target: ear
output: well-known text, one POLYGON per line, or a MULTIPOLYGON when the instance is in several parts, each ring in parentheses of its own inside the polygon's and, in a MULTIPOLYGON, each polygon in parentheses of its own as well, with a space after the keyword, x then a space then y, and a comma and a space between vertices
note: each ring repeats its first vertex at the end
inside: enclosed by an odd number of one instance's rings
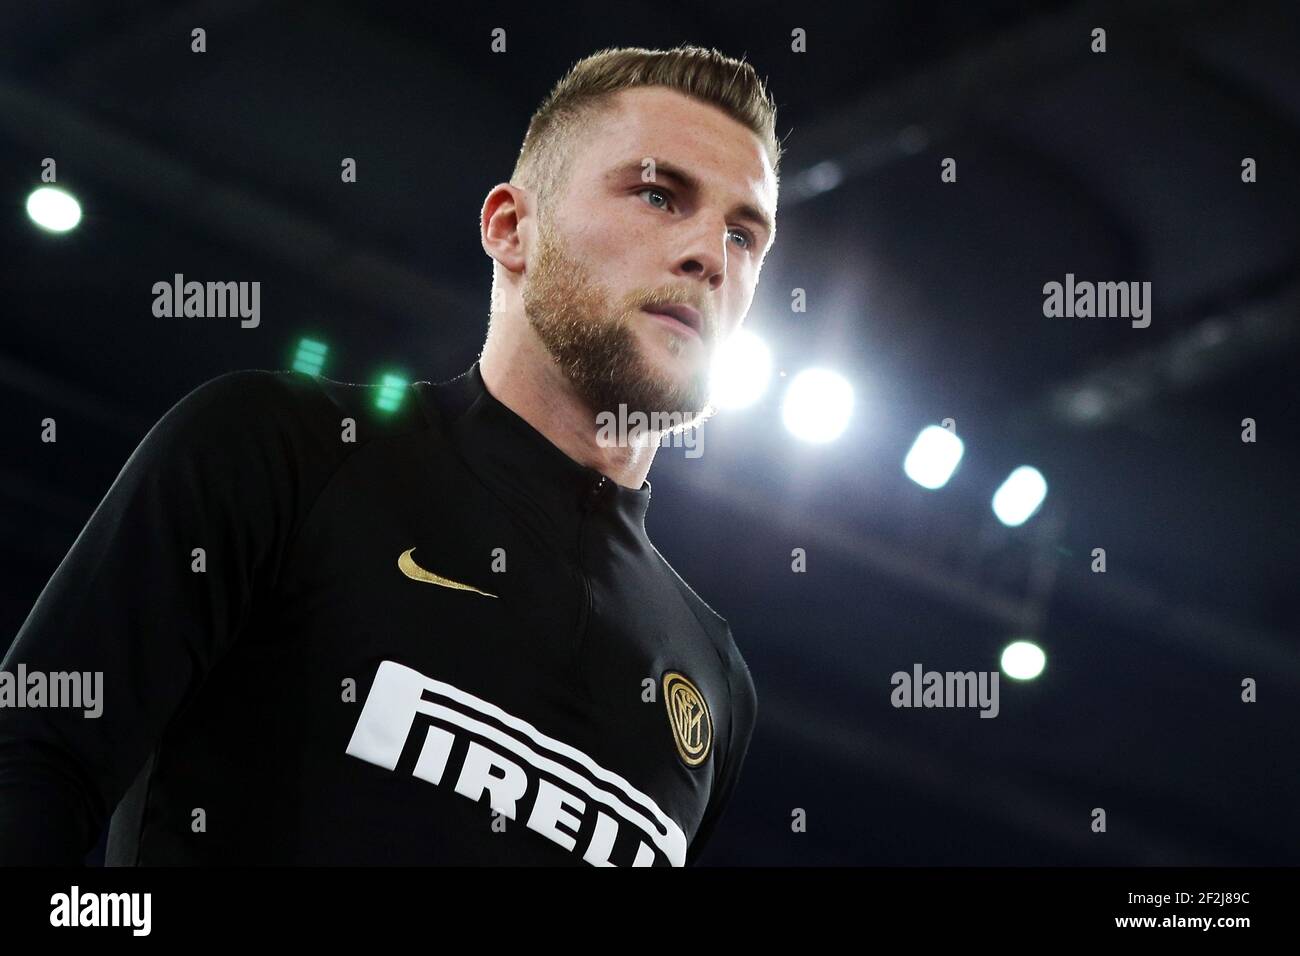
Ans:
POLYGON ((526 262, 526 251, 524 238, 521 232, 521 225, 530 215, 530 199, 526 190, 506 182, 497 185, 488 194, 482 207, 480 221, 482 247, 487 254, 505 268, 513 272, 522 272, 526 262))

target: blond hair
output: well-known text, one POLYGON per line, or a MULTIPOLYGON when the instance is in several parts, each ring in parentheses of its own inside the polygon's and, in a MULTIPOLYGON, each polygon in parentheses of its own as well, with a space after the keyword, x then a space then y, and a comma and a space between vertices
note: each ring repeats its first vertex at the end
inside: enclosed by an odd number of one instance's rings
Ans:
POLYGON ((541 209, 547 211, 566 183, 573 147, 594 124, 595 119, 612 109, 614 93, 636 87, 663 86, 719 108, 760 137, 778 181, 782 148, 775 131, 776 104, 751 65, 711 49, 684 45, 668 50, 654 50, 637 47, 607 48, 578 61, 550 92, 532 116, 510 181, 535 192, 541 209))

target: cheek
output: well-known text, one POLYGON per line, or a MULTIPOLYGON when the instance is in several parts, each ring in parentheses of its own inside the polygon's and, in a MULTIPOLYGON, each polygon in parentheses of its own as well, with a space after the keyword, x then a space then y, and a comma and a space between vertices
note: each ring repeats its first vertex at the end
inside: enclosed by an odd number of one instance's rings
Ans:
POLYGON ((582 245, 574 248, 592 272, 613 291, 622 292, 632 285, 646 284, 654 259, 648 236, 633 227, 621 227, 617 225, 603 225, 585 230, 580 241, 582 245))
POLYGON ((736 323, 746 314, 751 304, 756 291, 757 271, 754 267, 746 267, 741 270, 736 282, 729 291, 726 303, 730 315, 735 316, 736 323))
POLYGON ((612 266, 624 260, 639 244, 641 240, 634 230, 613 222, 594 220, 582 227, 574 234, 573 249, 589 262, 612 266))

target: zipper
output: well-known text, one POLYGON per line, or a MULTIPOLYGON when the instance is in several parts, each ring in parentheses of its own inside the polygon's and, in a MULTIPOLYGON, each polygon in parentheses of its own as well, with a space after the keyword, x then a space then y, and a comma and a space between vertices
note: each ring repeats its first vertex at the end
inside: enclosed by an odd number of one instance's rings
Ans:
POLYGON ((594 702, 588 691, 582 664, 582 650, 591 625, 593 594, 591 585, 585 566, 583 545, 587 523, 590 519, 590 513, 598 504, 608 480, 607 476, 601 475, 598 481, 588 490, 583 505, 584 513, 579 525, 578 558, 578 570, 583 584, 585 599, 582 617, 574 647, 574 655, 573 664, 579 690, 588 703, 594 702))

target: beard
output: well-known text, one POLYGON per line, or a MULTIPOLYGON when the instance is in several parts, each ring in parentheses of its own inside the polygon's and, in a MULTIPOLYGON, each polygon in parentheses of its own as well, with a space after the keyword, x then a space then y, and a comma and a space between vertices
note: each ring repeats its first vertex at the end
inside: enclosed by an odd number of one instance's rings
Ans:
MULTIPOLYGON (((619 301, 578 260, 567 254, 558 237, 543 220, 539 228, 539 249, 521 297, 528 321, 563 375, 593 412, 618 412, 620 404, 630 413, 674 415, 672 431, 702 423, 716 411, 709 403, 709 346, 704 360, 683 379, 660 371, 645 357, 633 324, 644 319, 641 309, 647 303, 671 299, 650 288, 634 289, 619 301)), ((672 335, 668 348, 673 357, 681 355, 689 345, 677 335, 672 335)))

